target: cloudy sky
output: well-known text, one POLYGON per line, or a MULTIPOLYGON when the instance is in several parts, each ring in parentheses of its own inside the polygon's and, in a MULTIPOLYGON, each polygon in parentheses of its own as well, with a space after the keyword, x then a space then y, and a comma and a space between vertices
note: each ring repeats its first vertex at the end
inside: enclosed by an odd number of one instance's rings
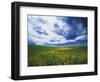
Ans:
POLYGON ((85 17, 75 17, 59 16, 41 16, 29 15, 27 16, 28 28, 28 44, 37 45, 52 46, 73 46, 86 45, 87 43, 87 18, 85 17))

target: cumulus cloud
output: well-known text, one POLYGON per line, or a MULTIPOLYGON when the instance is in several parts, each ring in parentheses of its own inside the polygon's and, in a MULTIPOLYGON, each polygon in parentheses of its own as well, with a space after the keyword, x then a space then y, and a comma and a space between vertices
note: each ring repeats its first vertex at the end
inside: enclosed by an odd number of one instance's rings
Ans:
MULTIPOLYGON (((52 44, 51 45, 55 44, 53 45, 58 44, 62 44, 76 42, 78 40, 84 40, 86 39, 86 35, 84 35, 85 32, 86 31, 83 27, 81 23, 79 23, 77 24, 77 28, 79 30, 77 30, 76 34, 74 34, 74 30, 76 31, 75 29, 77 29, 72 27, 72 26, 65 21, 64 22, 65 18, 63 21, 62 18, 64 17, 52 16, 35 16, 29 15, 27 19, 28 19, 28 41, 31 41, 33 44, 40 45, 50 44, 48 45, 52 44), (80 32, 82 32, 80 33, 84 32, 83 34, 77 34, 78 33, 80 32), (72 38, 74 35, 77 35, 73 38, 72 38), (73 34, 72 32, 73 30, 73 34)), ((68 16, 66 19, 67 20, 68 20, 68 16)))

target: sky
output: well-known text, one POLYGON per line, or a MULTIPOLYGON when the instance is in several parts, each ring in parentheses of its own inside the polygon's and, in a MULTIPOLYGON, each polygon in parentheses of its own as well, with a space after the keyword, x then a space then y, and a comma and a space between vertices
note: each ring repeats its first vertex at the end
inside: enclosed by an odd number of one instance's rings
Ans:
POLYGON ((61 16, 49 16, 33 15, 28 15, 27 18, 28 37, 28 44, 35 45, 50 46, 77 46, 86 45, 87 43, 87 21, 88 21, 87 17, 77 17, 61 16))

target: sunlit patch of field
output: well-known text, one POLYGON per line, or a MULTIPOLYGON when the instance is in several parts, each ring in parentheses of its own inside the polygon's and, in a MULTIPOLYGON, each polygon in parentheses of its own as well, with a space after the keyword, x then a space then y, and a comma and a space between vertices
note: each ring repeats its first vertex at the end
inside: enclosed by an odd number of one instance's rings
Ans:
POLYGON ((52 47, 42 46, 38 46, 28 45, 28 66, 43 66, 58 65, 68 65, 83 64, 87 64, 87 47, 85 46, 68 47, 52 47))

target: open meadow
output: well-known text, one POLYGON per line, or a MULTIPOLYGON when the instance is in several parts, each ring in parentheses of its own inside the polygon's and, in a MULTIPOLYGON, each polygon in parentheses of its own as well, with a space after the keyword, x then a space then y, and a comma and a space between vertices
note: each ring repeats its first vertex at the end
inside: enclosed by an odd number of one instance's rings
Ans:
POLYGON ((28 45, 28 66, 44 66, 59 65, 70 65, 81 64, 85 64, 89 63, 87 61, 88 57, 87 52, 87 47, 85 46, 80 46, 66 47, 54 47, 42 46, 38 46, 28 45))

